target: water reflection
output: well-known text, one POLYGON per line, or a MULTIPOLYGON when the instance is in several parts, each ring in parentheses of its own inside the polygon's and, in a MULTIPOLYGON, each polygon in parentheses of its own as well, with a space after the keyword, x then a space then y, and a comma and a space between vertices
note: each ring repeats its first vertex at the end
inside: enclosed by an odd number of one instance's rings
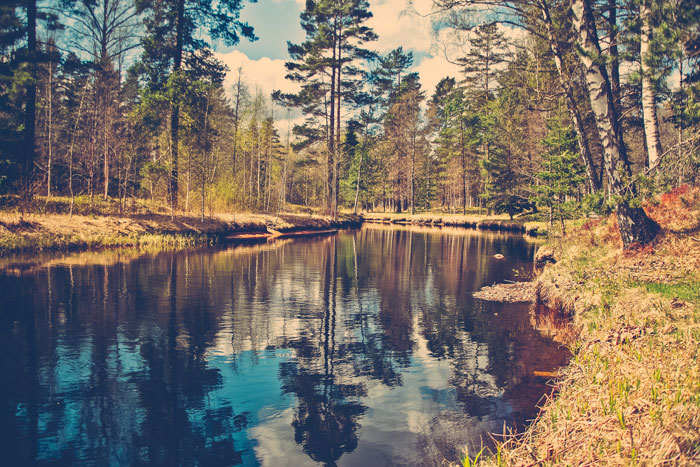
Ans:
POLYGON ((0 339, 1 377, 0 443, 13 464, 56 463, 191 465, 334 465, 429 464, 457 458, 460 447, 488 442, 488 433, 501 431, 504 424, 520 426, 535 414, 535 405, 547 388, 531 376, 534 370, 549 370, 565 361, 566 353, 532 329, 525 306, 489 304, 472 298, 470 292, 497 281, 517 279, 529 266, 534 246, 522 237, 455 229, 424 229, 371 226, 329 237, 148 255, 114 261, 51 260, 25 270, 0 273, 0 339), (507 260, 493 259, 495 253, 503 254, 507 260))

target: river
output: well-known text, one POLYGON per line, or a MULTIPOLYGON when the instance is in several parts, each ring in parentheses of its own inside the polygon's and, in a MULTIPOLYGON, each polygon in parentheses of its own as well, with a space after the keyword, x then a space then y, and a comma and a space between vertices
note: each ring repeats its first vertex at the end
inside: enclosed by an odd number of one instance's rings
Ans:
POLYGON ((331 465, 437 465, 445 459, 458 462, 462 447, 469 445, 471 452, 491 443, 489 433, 522 427, 537 414, 536 404, 551 388, 532 371, 550 371, 566 362, 567 352, 532 329, 527 304, 498 304, 474 299, 470 292, 503 280, 526 280, 531 274, 535 244, 524 236, 468 230, 367 225, 361 229, 342 231, 335 235, 282 240, 252 245, 226 245, 175 252, 142 253, 131 250, 35 257, 30 264, 5 262, 0 271, 0 445, 4 465, 263 465, 276 466, 331 465))

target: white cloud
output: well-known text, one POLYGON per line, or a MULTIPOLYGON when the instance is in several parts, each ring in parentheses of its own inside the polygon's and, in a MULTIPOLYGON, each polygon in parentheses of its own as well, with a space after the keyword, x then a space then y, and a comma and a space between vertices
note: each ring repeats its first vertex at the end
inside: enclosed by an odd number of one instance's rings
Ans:
POLYGON ((375 33, 379 36, 379 40, 370 47, 376 47, 380 53, 385 53, 400 46, 417 51, 429 52, 431 45, 431 22, 429 17, 421 16, 431 12, 432 0, 415 0, 410 6, 407 0, 379 0, 370 2, 370 10, 373 14, 372 18, 367 21, 367 25, 373 28, 375 33))
MULTIPOLYGON (((255 94, 258 88, 264 96, 269 97, 275 89, 287 93, 299 92, 299 85, 284 78, 287 72, 284 66, 286 60, 274 59, 264 57, 257 60, 250 59, 246 54, 237 50, 227 53, 216 53, 215 56, 230 68, 224 82, 224 87, 229 93, 238 77, 238 69, 242 68, 243 80, 247 85, 251 94, 255 94)), ((274 112, 278 130, 283 137, 283 141, 286 141, 288 122, 291 127, 304 121, 298 110, 292 109, 288 117, 286 109, 277 107, 274 112)))
POLYGON ((298 85, 285 79, 286 71, 284 66, 285 60, 276 59, 272 59, 265 57, 255 60, 250 59, 245 53, 235 50, 228 53, 215 53, 216 57, 227 65, 230 70, 226 77, 224 85, 229 89, 237 78, 238 69, 241 68, 243 75, 243 81, 247 83, 252 94, 259 87, 264 94, 269 96, 272 91, 279 89, 285 92, 295 92, 299 90, 298 85))
POLYGON ((422 88, 426 93, 427 97, 431 95, 439 81, 443 78, 448 76, 454 78, 458 81, 462 80, 459 66, 450 63, 444 58, 440 56, 429 56, 422 60, 419 65, 414 67, 414 71, 418 72, 421 80, 422 88))

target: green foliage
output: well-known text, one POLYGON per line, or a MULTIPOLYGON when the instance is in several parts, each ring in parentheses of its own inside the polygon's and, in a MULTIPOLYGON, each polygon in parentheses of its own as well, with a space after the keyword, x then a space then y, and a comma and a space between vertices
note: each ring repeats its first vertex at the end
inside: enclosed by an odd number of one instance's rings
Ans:
POLYGON ((479 131, 482 154, 481 164, 484 181, 482 197, 489 208, 499 213, 508 213, 511 218, 516 214, 532 206, 526 189, 527 185, 524 166, 529 155, 523 150, 527 111, 527 96, 522 84, 521 68, 526 65, 527 55, 520 54, 499 76, 499 83, 503 88, 496 98, 477 110, 476 114, 479 124, 479 131))
POLYGON ((581 186, 586 182, 585 170, 580 161, 580 156, 575 151, 576 143, 575 134, 568 125, 565 118, 561 111, 547 122, 548 133, 543 141, 546 151, 543 155, 543 169, 536 175, 538 182, 532 187, 537 196, 533 199, 538 205, 549 209, 551 218, 559 219, 563 229, 564 219, 572 217, 579 207, 578 198, 581 186))
POLYGON ((508 154, 502 149, 496 147, 491 150, 487 158, 482 160, 482 164, 485 180, 484 190, 482 197, 485 201, 488 208, 498 213, 507 213, 512 220, 514 215, 530 207, 530 203, 528 199, 518 194, 518 189, 520 185, 519 178, 509 160, 508 154))
POLYGON ((597 192, 586 194, 581 201, 581 208, 584 214, 592 212, 601 215, 609 215, 612 211, 604 192, 600 191, 597 192))
POLYGON ((468 450, 467 451, 462 459, 462 463, 463 467, 473 467, 477 465, 482 457, 483 451, 484 453, 485 448, 483 448, 474 456, 473 460, 470 456, 468 450))

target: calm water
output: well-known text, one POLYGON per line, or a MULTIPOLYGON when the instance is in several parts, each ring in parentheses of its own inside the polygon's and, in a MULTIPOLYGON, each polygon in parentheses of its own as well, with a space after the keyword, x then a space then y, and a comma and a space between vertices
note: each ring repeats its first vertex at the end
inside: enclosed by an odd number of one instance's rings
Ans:
POLYGON ((48 464, 77 465, 362 465, 436 465, 444 459, 458 460, 463 445, 478 446, 492 432, 502 432, 503 424, 520 426, 535 414, 535 405, 548 388, 530 375, 535 370, 549 370, 565 361, 567 353, 532 330, 526 305, 498 305, 474 299, 470 292, 504 279, 517 280, 529 272, 534 245, 522 237, 461 230, 370 226, 332 236, 278 241, 269 244, 220 247, 171 253, 104 252, 36 260, 34 265, 0 267, 0 451, 3 465, 48 464), (495 253, 505 254, 506 260, 493 259, 495 253))

